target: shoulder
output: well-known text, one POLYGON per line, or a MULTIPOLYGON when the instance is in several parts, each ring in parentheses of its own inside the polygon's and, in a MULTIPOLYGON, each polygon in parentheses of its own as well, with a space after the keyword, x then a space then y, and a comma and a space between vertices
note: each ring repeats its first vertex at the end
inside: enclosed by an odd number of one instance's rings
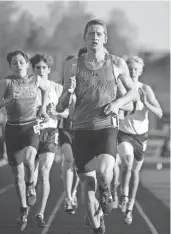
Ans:
POLYGON ((142 88, 144 92, 149 93, 149 92, 153 92, 152 88, 148 85, 143 83, 141 83, 141 88, 142 88))
POLYGON ((116 67, 121 68, 121 67, 126 65, 127 67, 125 60, 123 58, 113 55, 111 55, 111 58, 113 63, 116 67))
POLYGON ((57 91, 62 92, 63 88, 64 87, 60 84, 52 81, 50 82, 53 82, 53 85, 57 91))
POLYGON ((118 69, 116 70, 120 73, 119 74, 123 76, 123 75, 128 76, 129 76, 129 72, 128 67, 124 59, 120 57, 113 55, 111 55, 111 58, 115 69, 118 69))
POLYGON ((9 75, 1 79, 0 80, 0 85, 3 85, 7 87, 8 85, 12 84, 13 76, 14 75, 9 75))
POLYGON ((65 70, 75 73, 77 69, 78 57, 75 57, 65 62, 65 70))

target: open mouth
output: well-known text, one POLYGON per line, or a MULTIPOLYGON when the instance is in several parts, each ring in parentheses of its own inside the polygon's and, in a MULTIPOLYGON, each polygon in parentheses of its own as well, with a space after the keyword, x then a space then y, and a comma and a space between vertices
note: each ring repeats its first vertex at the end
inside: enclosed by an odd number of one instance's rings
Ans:
POLYGON ((92 42, 93 47, 94 46, 97 46, 99 44, 96 42, 92 42))

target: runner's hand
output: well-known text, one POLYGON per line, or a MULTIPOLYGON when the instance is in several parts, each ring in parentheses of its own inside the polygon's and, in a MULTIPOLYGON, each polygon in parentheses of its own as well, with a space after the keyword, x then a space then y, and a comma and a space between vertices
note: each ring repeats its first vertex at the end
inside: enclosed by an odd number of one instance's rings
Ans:
POLYGON ((49 116, 50 115, 55 116, 59 114, 56 110, 56 107, 54 103, 50 103, 47 108, 47 112, 49 116))
POLYGON ((74 93, 76 86, 76 80, 75 76, 71 76, 73 77, 70 77, 66 83, 64 85, 64 89, 68 90, 69 93, 74 93))
POLYGON ((140 89, 138 90, 140 95, 140 99, 142 103, 146 104, 147 102, 147 96, 143 89, 142 88, 138 88, 140 89))
POLYGON ((113 116, 118 115, 119 110, 120 106, 116 103, 114 102, 110 102, 112 103, 107 104, 104 109, 104 113, 107 115, 112 115, 113 116))
POLYGON ((44 108, 41 106, 38 112, 38 116, 42 119, 43 119, 43 121, 44 123, 49 121, 49 117, 47 113, 46 112, 45 108, 44 108))
POLYGON ((13 101, 17 100, 20 96, 20 92, 17 90, 14 89, 10 91, 8 96, 7 97, 7 98, 10 102, 13 101))

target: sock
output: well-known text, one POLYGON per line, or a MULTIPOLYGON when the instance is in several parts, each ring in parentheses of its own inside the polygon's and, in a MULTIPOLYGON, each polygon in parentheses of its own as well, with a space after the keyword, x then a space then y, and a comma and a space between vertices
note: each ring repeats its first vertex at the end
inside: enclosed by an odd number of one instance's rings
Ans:
POLYGON ((22 213, 26 213, 27 211, 27 207, 20 207, 20 212, 22 213))
POLYGON ((40 213, 37 213, 36 216, 42 216, 40 217, 44 218, 44 215, 40 213))
POLYGON ((101 226, 98 228, 94 228, 94 232, 95 231, 94 233, 98 233, 100 230, 101 232, 101 226))
POLYGON ((134 199, 130 199, 127 207, 128 210, 133 210, 133 208, 135 201, 134 199))
POLYGON ((31 182, 26 182, 26 185, 29 186, 33 186, 33 181, 31 182))

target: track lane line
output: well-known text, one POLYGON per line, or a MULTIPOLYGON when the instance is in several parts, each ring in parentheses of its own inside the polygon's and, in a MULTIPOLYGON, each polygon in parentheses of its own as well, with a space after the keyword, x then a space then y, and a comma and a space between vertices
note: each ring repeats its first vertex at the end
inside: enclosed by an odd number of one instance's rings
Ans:
POLYGON ((61 196, 57 202, 49 218, 47 224, 47 228, 46 226, 40 234, 47 234, 48 231, 51 226, 52 223, 55 217, 57 212, 58 212, 63 201, 65 196, 65 195, 64 191, 61 196))
POLYGON ((138 201, 135 201, 135 204, 136 208, 141 216, 144 220, 149 228, 152 234, 159 234, 155 227, 150 220, 146 214, 141 206, 138 201))
POLYGON ((1 189, 0 190, 0 195, 4 193, 10 189, 14 187, 14 186, 15 185, 11 184, 9 185, 8 185, 5 187, 1 189))

